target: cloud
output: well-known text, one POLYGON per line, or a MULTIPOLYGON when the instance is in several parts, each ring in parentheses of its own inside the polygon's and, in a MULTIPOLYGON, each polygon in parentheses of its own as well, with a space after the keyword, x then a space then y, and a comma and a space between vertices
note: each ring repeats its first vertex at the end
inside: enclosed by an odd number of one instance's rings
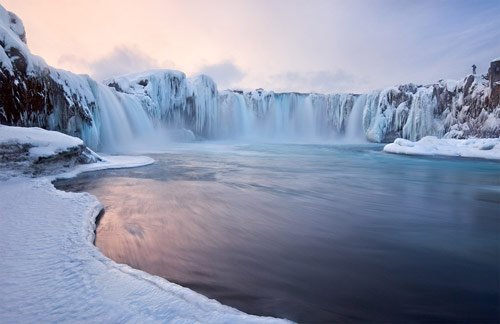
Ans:
POLYGON ((95 60, 89 61, 74 55, 62 55, 58 61, 58 64, 75 67, 86 70, 94 78, 99 81, 115 76, 131 73, 139 72, 151 69, 158 68, 172 67, 174 64, 169 61, 159 62, 154 58, 134 47, 123 45, 114 47, 111 52, 95 60))
POLYGON ((81 69, 88 69, 89 65, 88 61, 75 55, 71 54, 63 54, 58 60, 57 64, 60 66, 68 67, 80 70, 81 69))
POLYGON ((135 48, 124 46, 119 46, 114 48, 112 52, 97 60, 92 62, 90 66, 92 70, 92 75, 98 80, 102 80, 110 77, 134 72, 138 72, 158 67, 158 62, 148 55, 135 48))
POLYGON ((283 91, 304 91, 325 92, 346 91, 355 84, 365 83, 364 81, 358 79, 351 74, 344 71, 344 70, 339 69, 335 71, 330 71, 326 70, 306 72, 289 72, 272 75, 270 78, 270 83, 274 85, 274 88, 283 91))
POLYGON ((499 0, 472 1, 468 0, 416 1, 381 0, 365 1, 325 0, 300 1, 296 0, 250 1, 219 0, 215 6, 212 1, 160 1, 154 0, 132 1, 110 0, 101 2, 98 13, 89 1, 35 1, 5 0, 1 2, 22 17, 27 29, 30 46, 49 63, 61 61, 60 67, 81 73, 93 74, 99 78, 155 67, 169 67, 162 61, 167 53, 169 58, 176 63, 175 68, 190 74, 200 72, 210 74, 221 86, 235 86, 252 89, 259 87, 284 91, 332 91, 337 89, 357 92, 368 91, 406 82, 429 83, 444 78, 460 78, 470 71, 470 65, 477 64, 478 72, 485 73, 491 59, 500 53, 500 38, 499 0), (362 85, 348 79, 353 75, 357 80, 368 80, 362 85), (183 26, 181 32, 171 26, 183 26), (299 85, 297 80, 304 80, 304 85, 299 85), (134 43, 135 47, 121 45, 134 43), (92 15, 92 25, 87 21, 92 15))
POLYGON ((210 76, 217 84, 219 89, 223 89, 233 87, 240 81, 244 78, 246 74, 237 66, 230 60, 227 60, 220 63, 210 65, 206 65, 202 67, 199 71, 200 74, 204 74, 210 76))

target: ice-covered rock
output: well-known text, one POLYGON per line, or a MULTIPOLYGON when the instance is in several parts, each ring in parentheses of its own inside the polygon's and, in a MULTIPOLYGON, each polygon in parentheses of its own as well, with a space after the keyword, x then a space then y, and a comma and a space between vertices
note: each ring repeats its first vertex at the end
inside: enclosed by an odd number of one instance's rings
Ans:
POLYGON ((220 121, 218 106, 218 93, 216 84, 208 76, 202 75, 187 79, 184 73, 172 70, 152 70, 149 71, 112 78, 103 82, 109 86, 122 93, 133 96, 139 99, 143 108, 153 121, 174 130, 188 129, 198 136, 209 138, 215 137, 218 130, 220 121))
POLYGON ((88 164, 104 160, 91 150, 87 148, 81 139, 53 131, 49 131, 39 128, 17 127, 0 125, 0 170, 9 171, 16 170, 26 174, 35 174, 55 172, 61 172, 61 169, 74 166, 80 164, 88 164))
POLYGON ((103 81, 104 83, 120 92, 133 95, 137 97, 148 114, 155 119, 175 122, 181 119, 181 115, 185 108, 187 88, 187 83, 185 74, 181 72, 172 70, 152 70, 118 77, 103 81))
POLYGON ((442 80, 435 84, 425 86, 405 85, 372 93, 367 101, 364 118, 364 125, 368 139, 375 142, 387 142, 399 137, 414 140, 431 135, 439 137, 454 137, 465 138, 473 136, 480 137, 498 137, 500 133, 500 107, 489 103, 489 93, 490 89, 487 82, 471 75, 462 80, 456 81, 442 80))

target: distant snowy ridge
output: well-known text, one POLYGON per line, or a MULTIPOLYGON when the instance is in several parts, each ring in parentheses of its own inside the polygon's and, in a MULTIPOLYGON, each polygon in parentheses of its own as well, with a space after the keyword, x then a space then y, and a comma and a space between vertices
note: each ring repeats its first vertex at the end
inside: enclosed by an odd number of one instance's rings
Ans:
POLYGON ((390 142, 397 138, 416 140, 429 135, 449 138, 500 137, 500 83, 494 68, 489 81, 471 75, 459 81, 442 81, 426 86, 407 84, 365 94, 323 94, 277 93, 260 89, 248 92, 226 90, 218 91, 215 83, 207 76, 188 78, 181 71, 155 70, 113 78, 101 84, 84 75, 79 75, 50 67, 40 58, 31 54, 26 44, 26 34, 20 18, 0 7, 0 123, 19 126, 35 126, 58 131, 83 139, 88 146, 95 150, 112 151, 136 142, 167 141, 170 137, 218 139, 244 138, 268 140, 279 139, 297 141, 321 140, 334 141, 346 136, 356 140, 365 139, 375 142, 390 142))
POLYGON ((478 138, 462 139, 439 139, 433 136, 427 136, 415 142, 400 138, 395 140, 394 143, 388 144, 384 147, 384 151, 390 153, 413 155, 442 156, 459 157, 478 158, 496 160, 500 161, 500 138, 488 138, 482 139, 478 138))

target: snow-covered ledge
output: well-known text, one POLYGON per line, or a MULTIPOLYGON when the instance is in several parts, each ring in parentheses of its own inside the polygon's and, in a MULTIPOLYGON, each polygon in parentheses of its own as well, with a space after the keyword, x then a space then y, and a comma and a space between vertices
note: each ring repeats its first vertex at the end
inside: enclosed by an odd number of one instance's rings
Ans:
POLYGON ((163 279, 115 262, 102 255, 93 244, 96 216, 103 207, 91 194, 62 192, 54 188, 52 181, 57 178, 74 176, 81 172, 109 168, 138 166, 153 163, 152 159, 145 157, 101 157, 87 149, 79 139, 57 133, 34 128, 21 128, 0 126, 0 291, 0 321, 8 323, 27 322, 175 322, 190 323, 283 322, 279 319, 252 316, 209 299, 197 293, 163 279), (55 174, 56 169, 63 174, 55 174))
POLYGON ((453 139, 439 138, 432 136, 427 136, 416 142, 411 141, 399 138, 394 141, 394 143, 389 144, 384 147, 384 152, 411 155, 428 155, 448 156, 500 160, 500 138, 482 138, 460 139, 453 139))

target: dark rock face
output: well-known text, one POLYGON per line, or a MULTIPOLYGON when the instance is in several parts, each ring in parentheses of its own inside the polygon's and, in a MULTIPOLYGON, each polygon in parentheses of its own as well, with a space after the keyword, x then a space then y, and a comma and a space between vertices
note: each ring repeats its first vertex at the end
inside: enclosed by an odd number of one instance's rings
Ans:
POLYGON ((84 145, 75 146, 51 156, 34 159, 30 158, 29 150, 33 147, 28 144, 11 143, 13 144, 0 144, 0 170, 6 170, 10 171, 15 170, 22 174, 34 176, 54 174, 61 173, 62 168, 71 168, 80 164, 88 164, 101 161, 103 160, 84 145))
POLYGON ((26 126, 36 126, 48 129, 60 131, 75 136, 80 136, 81 125, 92 123, 92 109, 96 107, 92 100, 82 100, 85 96, 82 89, 73 87, 70 80, 77 79, 81 83, 85 83, 85 76, 77 76, 65 71, 60 71, 46 65, 43 60, 31 54, 26 43, 26 34, 22 22, 15 14, 8 12, 0 5, 0 22, 4 28, 0 34, 0 123, 5 125, 26 126))
POLYGON ((95 163, 103 160, 96 155, 84 145, 80 145, 71 148, 65 151, 49 157, 41 157, 32 163, 30 168, 33 175, 48 174, 60 172, 61 168, 71 168, 77 165, 95 163))
POLYGON ((500 105, 500 59, 497 60, 492 62, 491 61, 490 67, 488 71, 489 82, 491 90, 490 99, 490 107, 494 108, 500 105))
MULTIPOLYGON (((7 55, 14 61, 12 72, 1 66, 0 71, 0 123, 5 125, 26 126, 35 126, 72 134, 70 122, 85 123, 92 123, 92 117, 81 104, 74 95, 68 96, 60 83, 53 78, 53 73, 47 68, 43 69, 37 74, 28 74, 26 70, 26 58, 18 51, 6 50, 7 55)), ((79 135, 76 130, 72 135, 79 135)))

